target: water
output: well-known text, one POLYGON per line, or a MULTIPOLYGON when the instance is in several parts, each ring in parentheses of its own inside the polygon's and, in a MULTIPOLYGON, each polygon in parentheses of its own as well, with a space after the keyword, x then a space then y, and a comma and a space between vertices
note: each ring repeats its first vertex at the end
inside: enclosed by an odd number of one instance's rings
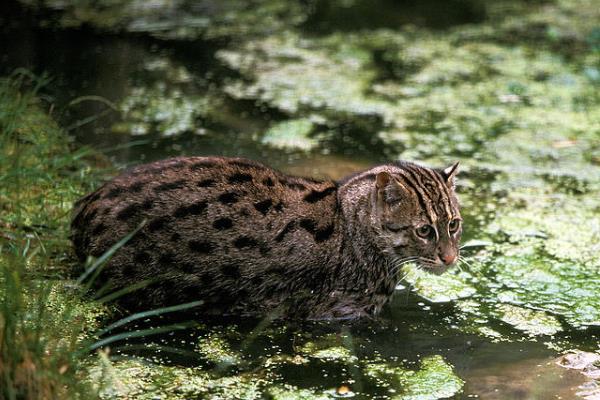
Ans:
MULTIPOLYGON (((221 61, 219 50, 236 48, 237 36, 172 40, 154 34, 104 31, 92 28, 42 28, 30 12, 11 2, 4 4, 0 38, 0 73, 5 74, 20 66, 53 77, 42 92, 57 120, 71 132, 76 144, 98 148, 110 162, 120 167, 177 155, 214 155, 241 156, 259 160, 289 173, 337 179, 403 153, 379 132, 391 132, 385 111, 357 117, 342 104, 329 107, 305 106, 310 110, 289 113, 273 100, 248 99, 225 89, 247 75, 221 61), (261 135, 277 123, 300 117, 312 118, 317 142, 309 152, 293 146, 274 147, 265 145, 261 135), (160 111, 173 106, 175 111, 161 119, 142 112, 153 107, 160 111), (135 112, 125 112, 129 100, 135 112), (180 118, 187 106, 188 119, 180 118), (165 126, 175 133, 165 136, 165 126), (160 99, 156 106, 147 99, 160 99)), ((575 347, 594 351, 597 343, 597 326, 592 323, 583 331, 572 320, 577 318, 530 299, 508 303, 557 318, 560 329, 552 335, 532 334, 496 310, 513 288, 508 278, 501 276, 505 266, 494 264, 496 253, 471 253, 477 272, 464 277, 454 270, 452 277, 477 289, 471 297, 476 311, 465 311, 470 305, 458 296, 447 302, 431 302, 417 282, 418 296, 411 286, 400 290, 381 318, 357 323, 292 323, 259 321, 209 321, 198 327, 116 346, 114 353, 119 356, 140 355, 159 363, 149 369, 167 376, 183 374, 183 367, 200 367, 196 372, 186 372, 188 378, 211 372, 210 393, 252 393, 250 382, 262 382, 262 387, 289 385, 310 391, 306 396, 333 395, 345 385, 360 398, 390 398, 417 384, 419 373, 431 380, 436 374, 448 379, 423 398, 449 397, 439 388, 451 388, 453 376, 464 380, 462 391, 447 394, 455 398, 516 399, 573 398, 575 389, 586 381, 581 375, 554 365, 559 350, 575 347), (439 355, 453 372, 428 371, 423 362, 439 355), (225 385, 223 378, 245 377, 249 380, 225 385), (161 351, 145 348, 153 344, 166 347, 161 351), (390 370, 384 373, 373 366, 384 365, 390 370)), ((310 14, 297 24, 297 31, 311 40, 325 40, 337 32, 354 33, 369 29, 392 28, 409 23, 442 31, 466 24, 485 24, 489 10, 480 2, 402 2, 378 1, 376 6, 366 1, 329 2, 313 1, 310 14)), ((490 234, 489 226, 498 221, 498 211, 514 208, 505 201, 516 177, 467 163, 466 174, 459 187, 465 203, 466 240, 489 239, 499 246, 516 246, 517 240, 502 226, 490 234)), ((453 135, 451 142, 460 144, 448 150, 447 158, 475 158, 482 166, 490 163, 485 157, 486 142, 453 135)), ((384 50, 373 52, 379 77, 373 80, 390 90, 389 81, 418 67, 393 65, 384 50)), ((444 134, 436 113, 430 113, 432 128, 444 134)), ((526 188, 545 184, 534 172, 526 188)), ((543 262, 559 260, 556 255, 543 253, 543 262)), ((166 324, 168 320, 145 321, 144 326, 166 324)), ((56 18, 54 11, 42 13, 46 21, 56 18)), ((435 143, 436 137, 423 136, 422 143, 435 143)), ((409 137, 403 147, 410 154, 409 137)), ((408 103, 412 95, 399 97, 408 103)), ((120 370, 127 377, 127 368, 120 370)))

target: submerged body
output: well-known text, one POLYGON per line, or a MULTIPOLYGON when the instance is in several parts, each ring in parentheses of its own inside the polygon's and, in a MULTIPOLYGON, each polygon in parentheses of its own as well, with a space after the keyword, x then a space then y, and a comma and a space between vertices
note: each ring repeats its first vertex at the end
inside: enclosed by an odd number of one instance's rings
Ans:
POLYGON ((128 309, 150 309, 202 299, 202 311, 208 313, 249 315, 270 313, 299 318, 353 318, 376 314, 391 297, 398 282, 398 265, 411 259, 433 271, 442 271, 456 260, 461 231, 460 214, 452 186, 456 167, 438 171, 407 163, 381 165, 337 182, 288 176, 254 161, 238 158, 208 157, 181 157, 139 166, 124 173, 83 198, 76 204, 72 226, 72 238, 78 257, 99 256, 124 237, 139 228, 133 236, 104 266, 98 281, 116 290, 146 281, 146 286, 121 298, 121 303, 128 309))

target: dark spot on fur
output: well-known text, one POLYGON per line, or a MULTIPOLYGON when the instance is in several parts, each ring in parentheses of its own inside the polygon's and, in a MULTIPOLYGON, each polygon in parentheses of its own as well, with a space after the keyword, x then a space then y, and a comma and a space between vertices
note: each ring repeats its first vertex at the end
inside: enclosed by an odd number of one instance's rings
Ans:
POLYGON ((247 173, 235 173, 228 178, 228 182, 232 184, 239 183, 251 182, 252 180, 252 175, 251 175, 247 173))
POLYGON ((141 231, 138 231, 125 245, 125 246, 130 247, 136 247, 141 243, 145 242, 148 239, 145 233, 141 231))
POLYGON ((120 220, 124 221, 129 219, 133 217, 140 211, 141 207, 141 205, 137 203, 132 203, 134 204, 130 204, 117 213, 116 217, 120 220))
POLYGON ((177 264, 180 270, 184 272, 185 273, 190 274, 194 273, 194 264, 187 262, 182 262, 184 263, 179 263, 177 264))
POLYGON ((248 247, 254 247, 258 245, 258 242, 253 238, 246 236, 239 236, 234 242, 234 246, 239 249, 245 248, 248 247))
POLYGON ((208 285, 212 284, 213 280, 212 274, 209 272, 207 271, 200 275, 200 278, 203 284, 207 286, 208 285))
POLYGON ((315 231, 315 222, 309 219, 302 219, 300 222, 300 226, 304 229, 310 233, 314 233, 315 231))
POLYGON ((185 186, 186 180, 181 179, 176 181, 163 183, 153 188, 157 192, 174 190, 182 188, 185 186))
POLYGON ((213 226, 215 229, 222 230, 228 229, 232 227, 233 225, 232 221, 230 218, 224 217, 225 218, 220 218, 216 220, 213 222, 213 226))
POLYGON ((239 267, 236 265, 224 265, 220 267, 221 273, 225 276, 229 278, 235 279, 239 279, 240 275, 239 267))
POLYGON ((230 300, 233 304, 236 300, 240 299, 244 299, 249 297, 249 293, 247 289, 241 288, 243 289, 238 289, 236 299, 233 298, 230 300))
POLYGON ((135 266, 135 264, 130 263, 126 263, 121 266, 123 275, 127 276, 131 276, 137 273, 137 269, 135 266))
POLYGON ((125 189, 121 187, 114 187, 103 197, 106 199, 112 199, 118 197, 122 194, 125 193, 125 189))
POLYGON ((271 274, 278 275, 282 275, 287 271, 281 266, 277 266, 269 269, 268 272, 271 274))
POLYGON ((150 210, 152 208, 153 204, 153 200, 150 199, 146 199, 142 204, 141 208, 142 207, 145 210, 150 210))
POLYGON ((173 263, 174 259, 174 254, 171 252, 167 252, 162 254, 161 254, 158 260, 159 264, 160 264, 163 266, 167 266, 173 263))
POLYGON ((129 186, 128 190, 135 193, 140 192, 143 188, 145 184, 145 182, 137 181, 139 182, 134 183, 133 185, 129 186))
POLYGON ((265 186, 272 187, 274 186, 274 180, 273 182, 272 178, 269 177, 265 179, 262 182, 265 186))
POLYGON ((198 187, 210 187, 212 186, 217 182, 213 179, 204 179, 206 180, 199 181, 197 184, 198 187))
POLYGON ((86 213, 83 219, 83 221, 86 225, 90 223, 96 216, 98 214, 98 210, 96 209, 92 209, 92 210, 86 213))
POLYGON ((276 243, 277 242, 281 242, 285 236, 286 235, 291 232, 296 228, 296 223, 295 221, 291 221, 286 224, 286 225, 277 235, 275 238, 276 243))
POLYGON ((192 215, 200 215, 207 207, 207 201, 200 201, 189 205, 182 206, 177 208, 173 214, 174 217, 179 218, 183 218, 192 215))
POLYGON ((105 224, 101 223, 98 223, 93 229, 91 233, 95 236, 102 234, 103 232, 107 230, 107 226, 105 224))
POLYGON ((228 205, 236 203, 238 200, 238 194, 233 192, 228 192, 221 194, 218 198, 218 199, 222 204, 226 204, 228 205))
POLYGON ((174 242, 178 242, 181 238, 181 235, 178 233, 176 232, 172 234, 170 240, 174 242))
POLYGON ((266 200, 261 201, 254 204, 255 209, 260 212, 264 215, 266 215, 273 203, 274 202, 270 199, 266 199, 266 200))
POLYGON ((334 225, 330 224, 323 228, 317 229, 315 221, 308 219, 304 219, 300 221, 300 226, 308 232, 312 234, 316 242, 321 242, 326 240, 330 238, 333 233, 334 229, 334 225))
POLYGON ((211 252, 215 248, 214 244, 211 243, 206 241, 197 240, 193 240, 189 242, 188 241, 188 245, 189 249, 195 252, 200 253, 207 254, 211 252))
POLYGON ((167 222, 168 223, 171 219, 167 216, 163 216, 155 219, 149 222, 147 226, 147 228, 150 232, 154 232, 163 229, 163 228, 167 222))
POLYGON ((258 286, 262 284, 263 282, 263 278, 260 276, 253 276, 250 281, 253 286, 258 286))
POLYGON ((190 170, 195 171, 206 168, 215 166, 217 164, 213 161, 207 160, 203 160, 201 161, 197 161, 190 165, 190 170))
POLYGON ((284 179, 280 181, 283 184, 287 187, 288 187, 294 190, 301 191, 305 190, 306 188, 306 186, 305 185, 301 183, 284 179))
POLYGON ((320 191, 314 190, 313 190, 308 194, 304 197, 304 201, 308 202, 309 203, 314 203, 326 197, 337 190, 335 186, 331 186, 327 188, 320 191))
POLYGON ((315 241, 317 242, 321 242, 326 240, 330 238, 332 235, 334 231, 334 224, 330 224, 325 227, 317 230, 314 235, 315 241))
POLYGON ((270 253, 271 249, 270 247, 263 243, 262 245, 261 243, 259 250, 261 255, 264 256, 268 255, 270 253))
POLYGON ((149 254, 148 253, 144 251, 139 251, 141 252, 136 253, 134 257, 134 261, 139 264, 147 264, 149 263, 151 259, 149 254))

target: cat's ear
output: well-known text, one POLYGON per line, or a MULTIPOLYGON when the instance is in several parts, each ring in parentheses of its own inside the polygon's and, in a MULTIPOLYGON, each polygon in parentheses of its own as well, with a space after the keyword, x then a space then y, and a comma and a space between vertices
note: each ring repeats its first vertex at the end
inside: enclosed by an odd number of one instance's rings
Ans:
POLYGON ((448 187, 453 188, 454 188, 455 184, 455 177, 458 171, 459 162, 456 162, 456 163, 449 167, 442 170, 442 175, 448 187))
POLYGON ((383 172, 379 172, 376 176, 376 188, 379 190, 383 190, 393 178, 392 177, 387 171, 381 171, 383 172))
POLYGON ((400 183, 397 179, 393 177, 390 173, 386 171, 382 171, 377 174, 375 183, 378 195, 378 197, 385 200, 386 202, 391 203, 400 199, 405 194, 406 190, 400 183))

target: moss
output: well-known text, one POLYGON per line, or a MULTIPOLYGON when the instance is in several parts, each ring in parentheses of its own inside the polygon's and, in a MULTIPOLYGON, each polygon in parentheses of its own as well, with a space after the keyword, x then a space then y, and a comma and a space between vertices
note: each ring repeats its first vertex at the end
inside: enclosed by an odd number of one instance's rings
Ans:
POLYGON ((379 380, 380 384, 389 386, 390 392, 396 394, 390 395, 391 398, 401 400, 420 400, 449 398, 456 395, 461 392, 464 382, 454 374, 453 368, 448 364, 444 360, 441 356, 435 355, 424 358, 420 364, 420 369, 416 370, 411 370, 400 367, 394 367, 387 364, 379 364, 375 363, 366 365, 365 370, 367 375, 375 379, 379 380))

